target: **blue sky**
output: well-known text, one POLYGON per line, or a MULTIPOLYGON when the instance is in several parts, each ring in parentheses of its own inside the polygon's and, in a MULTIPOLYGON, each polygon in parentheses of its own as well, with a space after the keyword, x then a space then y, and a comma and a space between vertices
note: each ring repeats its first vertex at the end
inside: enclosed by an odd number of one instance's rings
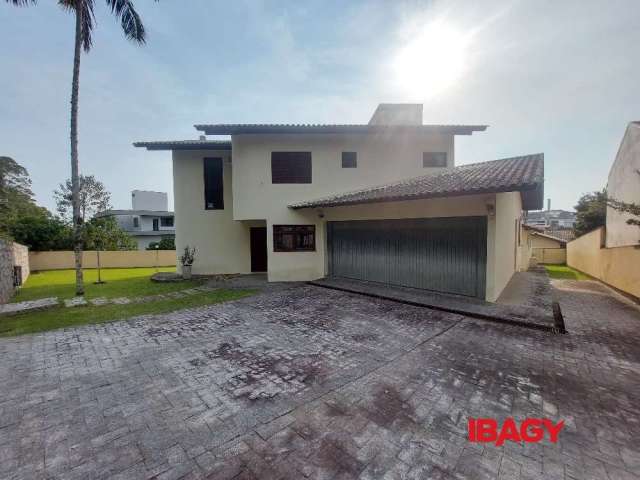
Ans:
MULTIPOLYGON (((487 132, 456 138, 456 163, 461 164, 536 152, 545 152, 545 197, 550 197, 554 208, 572 208, 580 194, 603 187, 627 122, 640 119, 640 97, 637 86, 640 70, 636 46, 640 45, 640 3, 636 0, 408 1, 268 1, 140 0, 136 2, 148 32, 148 44, 140 48, 126 41, 101 0, 96 0, 98 21, 93 50, 82 58, 80 109, 80 160, 82 173, 96 175, 111 191, 114 208, 128 208, 132 188, 172 192, 170 152, 149 152, 130 146, 136 140, 198 138, 192 124, 224 122, 297 122, 366 123, 379 102, 424 102, 424 123, 489 123, 487 132), (428 36, 429 45, 456 46, 456 64, 424 65, 420 58, 399 64, 398 57, 436 23, 455 36, 428 36), (427 79, 443 77, 436 92, 427 79)), ((69 175, 69 100, 73 47, 73 18, 50 1, 41 1, 36 7, 18 8, 0 2, 0 68, 0 155, 9 155, 29 169, 38 203, 53 209, 52 190, 69 175)), ((442 49, 430 47, 437 59, 442 49)))

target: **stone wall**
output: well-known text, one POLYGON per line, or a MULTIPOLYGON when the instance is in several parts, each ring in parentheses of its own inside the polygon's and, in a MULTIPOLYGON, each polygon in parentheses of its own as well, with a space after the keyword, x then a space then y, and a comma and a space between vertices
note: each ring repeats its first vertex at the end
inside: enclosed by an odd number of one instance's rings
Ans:
POLYGON ((12 297, 15 291, 13 274, 14 266, 18 265, 22 267, 22 278, 24 283, 29 275, 29 262, 28 249, 26 246, 0 239, 0 303, 5 303, 12 297))
POLYGON ((13 245, 13 265, 21 267, 22 275, 22 284, 25 283, 30 274, 29 251, 28 247, 14 242, 13 245))
POLYGON ((0 239, 0 303, 5 303, 12 296, 14 291, 13 282, 13 256, 12 243, 0 239))

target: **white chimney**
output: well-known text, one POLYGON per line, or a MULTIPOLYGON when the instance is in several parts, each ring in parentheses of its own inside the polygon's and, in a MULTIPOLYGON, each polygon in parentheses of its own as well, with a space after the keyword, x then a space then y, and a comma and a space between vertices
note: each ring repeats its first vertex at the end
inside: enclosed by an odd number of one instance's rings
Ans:
POLYGON ((423 121, 423 104, 398 104, 384 103, 379 105, 370 120, 368 125, 422 125, 423 121))

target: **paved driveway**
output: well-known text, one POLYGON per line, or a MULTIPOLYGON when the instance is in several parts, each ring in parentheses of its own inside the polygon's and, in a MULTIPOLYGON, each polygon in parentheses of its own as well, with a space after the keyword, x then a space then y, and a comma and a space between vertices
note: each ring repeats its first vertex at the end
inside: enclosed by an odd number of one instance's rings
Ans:
POLYGON ((640 473, 640 449, 636 441, 640 433, 640 312, 594 282, 563 282, 559 291, 570 335, 559 336, 308 286, 266 293, 235 302, 167 315, 0 340, 0 478, 340 478, 454 478, 625 479, 640 473), (469 417, 547 417, 566 421, 558 444, 506 444, 502 448, 468 443, 465 426, 469 417))

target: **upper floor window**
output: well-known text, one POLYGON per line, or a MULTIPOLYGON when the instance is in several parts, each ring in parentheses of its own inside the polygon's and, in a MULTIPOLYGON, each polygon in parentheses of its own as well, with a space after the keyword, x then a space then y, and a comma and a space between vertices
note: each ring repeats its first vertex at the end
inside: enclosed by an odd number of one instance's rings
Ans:
POLYGON ((438 167, 447 167, 447 152, 423 152, 423 168, 438 167))
POLYGON ((274 251, 277 252, 315 251, 315 225, 273 225, 273 237, 274 251))
POLYGON ((140 224, 139 223, 139 217, 133 217, 133 224, 134 228, 139 228, 140 224))
POLYGON ((223 185, 223 158, 204 158, 204 181, 205 203, 205 209, 210 210, 220 210, 224 209, 223 185))
POLYGON ((357 168, 357 152, 342 152, 342 168, 357 168))
POLYGON ((173 227, 174 225, 174 217, 161 217, 161 226, 164 227, 173 227))
POLYGON ((271 152, 271 162, 272 184, 308 184, 312 183, 312 167, 311 152, 271 152))

